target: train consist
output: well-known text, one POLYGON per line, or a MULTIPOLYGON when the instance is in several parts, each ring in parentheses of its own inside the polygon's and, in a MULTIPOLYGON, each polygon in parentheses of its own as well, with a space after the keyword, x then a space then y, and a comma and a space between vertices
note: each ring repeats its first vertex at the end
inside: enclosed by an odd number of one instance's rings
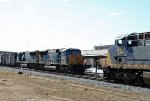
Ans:
MULTIPOLYGON (((104 74, 104 78, 111 80, 122 82, 126 84, 141 83, 146 83, 144 84, 150 85, 150 32, 145 32, 143 33, 133 33, 116 38, 115 43, 115 44, 108 49, 108 53, 106 57, 100 59, 104 74)), ((18 52, 6 52, 0 51, 0 65, 15 66, 19 66, 36 69, 47 70, 54 70, 59 72, 74 73, 79 73, 83 74, 85 71, 85 67, 83 62, 83 58, 79 49, 75 49, 72 48, 68 49, 55 49, 51 50, 51 49, 43 51, 29 51, 17 53, 18 52)))
POLYGON ((114 45, 108 49, 108 53, 106 58, 102 59, 102 64, 104 68, 104 77, 108 79, 112 79, 116 81, 119 81, 129 84, 137 82, 141 82, 141 84, 144 80, 144 83, 150 85, 150 32, 145 32, 143 33, 132 33, 128 35, 123 36, 116 38, 115 43, 115 45, 114 45))
POLYGON ((84 71, 83 58, 81 54, 81 51, 79 49, 75 49, 69 48, 71 49, 57 49, 41 51, 33 51, 29 52, 29 51, 17 53, 18 52, 0 52, 0 64, 4 66, 6 65, 9 66, 21 66, 23 67, 36 69, 43 70, 52 70, 60 72, 73 73, 78 73, 83 74, 85 70, 84 71))

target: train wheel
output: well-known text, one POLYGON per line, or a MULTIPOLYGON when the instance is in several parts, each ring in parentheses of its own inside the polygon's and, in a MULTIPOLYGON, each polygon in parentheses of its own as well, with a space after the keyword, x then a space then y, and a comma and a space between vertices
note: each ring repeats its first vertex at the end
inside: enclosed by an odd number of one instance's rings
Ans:
POLYGON ((113 72, 107 68, 108 69, 104 69, 103 72, 104 74, 103 75, 104 79, 108 80, 112 79, 113 72))
POLYGON ((56 68, 57 72, 62 72, 60 70, 60 66, 57 66, 56 68))
POLYGON ((130 83, 130 79, 129 79, 127 74, 123 73, 122 72, 119 76, 120 81, 119 79, 120 82, 121 80, 121 83, 125 84, 129 84, 130 83))
POLYGON ((66 74, 68 72, 67 69, 67 67, 62 68, 65 70, 63 70, 66 74))
POLYGON ((124 84, 132 84, 136 81, 132 78, 134 78, 134 75, 132 73, 122 72, 118 72, 117 78, 119 82, 123 83, 124 84))

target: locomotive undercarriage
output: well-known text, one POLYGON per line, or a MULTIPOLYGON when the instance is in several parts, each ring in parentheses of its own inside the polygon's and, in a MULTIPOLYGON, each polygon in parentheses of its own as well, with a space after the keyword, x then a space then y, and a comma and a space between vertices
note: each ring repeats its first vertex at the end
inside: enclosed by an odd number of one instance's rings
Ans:
POLYGON ((37 63, 30 63, 26 64, 21 64, 22 67, 26 67, 27 68, 39 70, 46 71, 53 71, 65 73, 78 74, 84 74, 84 72, 85 70, 83 65, 64 65, 54 64, 48 65, 37 63))
POLYGON ((104 70, 104 78, 108 80, 113 80, 113 81, 125 84, 136 84, 134 83, 142 85, 143 83, 143 71, 139 70, 125 69, 116 69, 112 68, 114 69, 110 68, 108 68, 104 70))
POLYGON ((59 72, 67 73, 74 74, 84 74, 84 70, 85 72, 83 65, 59 65, 56 67, 56 71, 59 72))

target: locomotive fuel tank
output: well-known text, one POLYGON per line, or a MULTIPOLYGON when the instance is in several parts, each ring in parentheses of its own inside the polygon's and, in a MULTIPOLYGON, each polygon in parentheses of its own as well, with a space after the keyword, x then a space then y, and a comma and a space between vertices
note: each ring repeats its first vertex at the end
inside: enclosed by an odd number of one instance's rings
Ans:
POLYGON ((45 70, 49 70, 48 71, 50 70, 53 71, 57 71, 57 66, 50 66, 46 65, 44 66, 45 70))

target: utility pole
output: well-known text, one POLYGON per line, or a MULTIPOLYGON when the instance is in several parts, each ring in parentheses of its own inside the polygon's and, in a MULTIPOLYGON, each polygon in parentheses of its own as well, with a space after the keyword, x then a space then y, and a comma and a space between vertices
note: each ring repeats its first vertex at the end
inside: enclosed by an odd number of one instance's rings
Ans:
POLYGON ((95 59, 96 65, 96 69, 95 74, 97 77, 97 61, 98 57, 96 55, 95 59))

